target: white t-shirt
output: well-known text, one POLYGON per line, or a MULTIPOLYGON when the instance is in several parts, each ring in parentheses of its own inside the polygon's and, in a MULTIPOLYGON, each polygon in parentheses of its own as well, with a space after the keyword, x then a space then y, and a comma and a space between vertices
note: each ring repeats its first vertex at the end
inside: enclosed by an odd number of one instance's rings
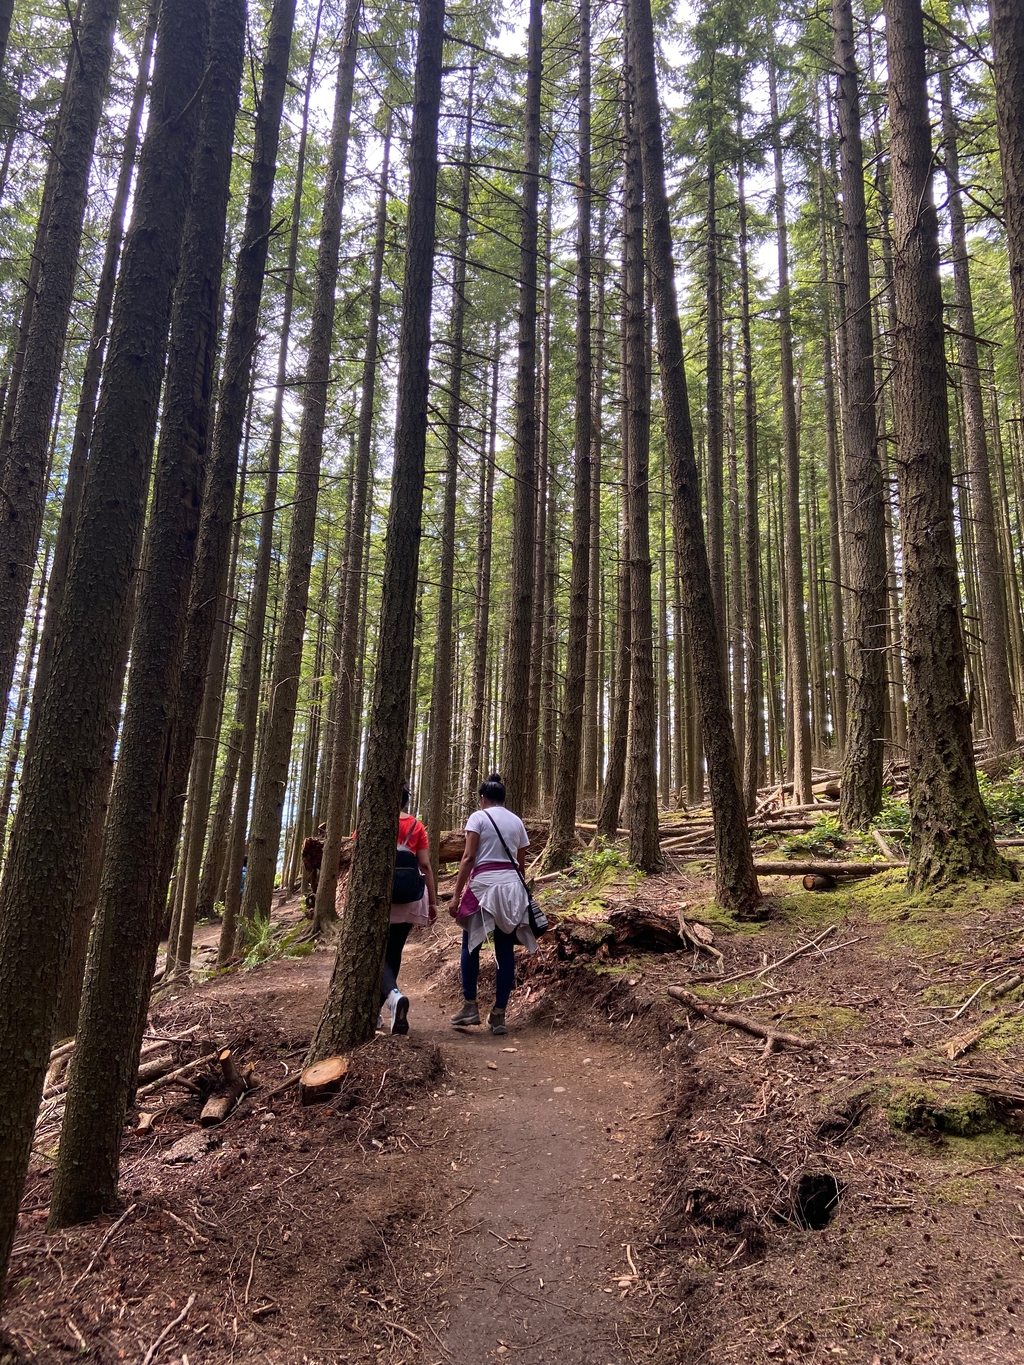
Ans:
POLYGON ((486 811, 482 809, 473 812, 466 824, 466 832, 478 832, 480 838, 474 866, 489 862, 510 862, 491 821, 498 827, 510 853, 515 857, 519 849, 528 847, 530 839, 520 818, 512 812, 501 806, 491 806, 486 811))

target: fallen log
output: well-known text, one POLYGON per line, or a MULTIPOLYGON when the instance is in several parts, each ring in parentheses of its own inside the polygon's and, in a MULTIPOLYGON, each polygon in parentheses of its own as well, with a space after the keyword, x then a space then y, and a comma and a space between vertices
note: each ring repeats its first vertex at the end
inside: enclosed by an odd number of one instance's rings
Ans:
POLYGON ((729 1012, 708 1004, 686 989, 676 986, 668 986, 668 994, 710 1021, 726 1027, 736 1028, 765 1041, 765 1052, 770 1053, 783 1046, 806 1049, 814 1045, 813 1040, 774 1029, 746 1016, 729 1012))
POLYGON ((884 860, 873 862, 845 862, 837 860, 814 862, 767 861, 755 860, 755 871, 761 875, 783 875, 802 876, 806 874, 860 878, 872 876, 879 872, 897 869, 906 867, 906 863, 884 860))
POLYGON ((218 1057, 225 1083, 224 1090, 208 1099, 200 1115, 200 1123, 202 1127, 214 1126, 224 1121, 234 1108, 248 1087, 246 1078, 238 1069, 230 1049, 223 1049, 218 1057))
POLYGON ((805 890, 818 892, 834 890, 837 886, 837 881, 835 877, 826 874, 814 873, 806 873, 801 881, 805 890))
POLYGON ((315 1063, 301 1071, 300 1092, 301 1101, 304 1106, 320 1102, 339 1092, 343 1079, 349 1068, 348 1058, 341 1056, 334 1056, 315 1063))
POLYGON ((219 1053, 215 1051, 204 1055, 185 1065, 136 1090, 136 1101, 170 1084, 180 1081, 185 1081, 188 1076, 210 1062, 217 1060, 219 1053))

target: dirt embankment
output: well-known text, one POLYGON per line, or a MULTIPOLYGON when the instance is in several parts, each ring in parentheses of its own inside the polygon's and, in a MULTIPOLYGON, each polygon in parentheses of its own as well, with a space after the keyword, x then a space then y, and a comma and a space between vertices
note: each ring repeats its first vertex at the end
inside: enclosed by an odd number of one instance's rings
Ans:
POLYGON ((505 1039, 446 1025, 457 984, 456 941, 444 931, 410 948, 405 982, 413 1001, 408 1039, 382 1037, 356 1054, 338 1098, 304 1111, 293 1088, 270 1094, 300 1062, 330 975, 328 952, 211 981, 157 1005, 150 1026, 188 1057, 215 1041, 229 1043, 262 1081, 222 1126, 203 1132, 197 1122, 204 1095, 167 1088, 125 1140, 121 1218, 49 1237, 44 1230, 53 1144, 37 1153, 8 1293, 0 1359, 139 1361, 160 1341, 149 1363, 437 1361, 620 1365, 844 1360, 871 1365, 1024 1361, 1017 1335, 1024 1228, 1021 1058, 1024 924, 1013 894, 978 888, 946 901, 909 901, 891 884, 830 895, 779 898, 765 926, 736 927, 707 909, 699 883, 671 876, 551 895, 564 926, 523 971, 505 1039), (716 951, 652 951, 622 938, 621 925, 672 912, 684 901, 687 920, 711 927, 716 951), (762 1041, 708 1019, 667 996, 670 983, 810 1043, 766 1054, 762 1041))

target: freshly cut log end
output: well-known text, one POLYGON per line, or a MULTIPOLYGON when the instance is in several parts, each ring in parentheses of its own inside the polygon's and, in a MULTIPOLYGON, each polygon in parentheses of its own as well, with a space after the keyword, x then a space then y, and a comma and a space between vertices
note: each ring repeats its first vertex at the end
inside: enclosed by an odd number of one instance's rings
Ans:
POLYGON ((300 1081, 300 1092, 302 1104, 307 1105, 318 1103, 339 1092, 343 1079, 349 1068, 348 1058, 341 1056, 334 1056, 315 1063, 303 1070, 300 1081))
POLYGON ((810 872, 804 875, 802 884, 805 890, 812 891, 830 891, 837 888, 837 879, 829 874, 810 872))

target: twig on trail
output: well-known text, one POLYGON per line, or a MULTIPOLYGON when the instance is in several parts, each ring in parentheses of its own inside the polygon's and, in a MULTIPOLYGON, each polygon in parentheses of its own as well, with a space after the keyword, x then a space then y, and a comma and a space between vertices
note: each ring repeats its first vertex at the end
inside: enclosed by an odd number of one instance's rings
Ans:
POLYGON ((141 1365, 150 1365, 160 1347, 175 1327, 179 1326, 187 1317, 196 1301, 196 1295, 192 1294, 182 1310, 161 1332, 142 1360, 141 1365))
POLYGON ((710 1021, 728 1027, 734 1027, 764 1040, 766 1052, 771 1053, 781 1046, 788 1046, 796 1048, 809 1048, 814 1045, 812 1040, 788 1033, 774 1030, 748 1017, 724 1011, 707 1005, 695 995, 681 987, 670 986, 667 993, 710 1021))
POLYGON ((256 1240, 250 1263, 250 1268, 245 1290, 244 1295, 244 1303, 248 1305, 250 1291, 254 1275, 255 1260, 258 1253, 259 1246, 262 1229, 259 1229, 256 1240))
POLYGON ((760 968, 753 968, 717 979, 716 985, 726 984, 749 977, 759 978, 787 964, 813 948, 836 930, 837 925, 832 924, 816 937, 781 959, 760 968))
POLYGON ((962 1005, 957 1010, 951 1017, 948 1022, 954 1022, 960 1018, 979 995, 991 985, 1000 980, 1008 974, 1006 969, 995 977, 982 983, 962 1005))
POLYGON ((85 1269, 72 1286, 69 1292, 74 1293, 91 1272, 98 1259, 115 1234, 138 1206, 133 1204, 127 1208, 105 1233, 89 1261, 85 1269))
POLYGON ((422 1343, 422 1337, 403 1325, 392 1320, 382 1319, 383 1325, 399 1331, 404 1334, 412 1340, 418 1343, 422 1343))
POLYGON ((447 1211, 449 1215, 468 1200, 476 1192, 476 1188, 472 1188, 466 1192, 462 1198, 458 1201, 447 1211))
POLYGON ((279 1191, 286 1184, 306 1173, 316 1162, 324 1149, 321 1148, 311 1162, 300 1170, 291 1174, 278 1185, 279 1191))

